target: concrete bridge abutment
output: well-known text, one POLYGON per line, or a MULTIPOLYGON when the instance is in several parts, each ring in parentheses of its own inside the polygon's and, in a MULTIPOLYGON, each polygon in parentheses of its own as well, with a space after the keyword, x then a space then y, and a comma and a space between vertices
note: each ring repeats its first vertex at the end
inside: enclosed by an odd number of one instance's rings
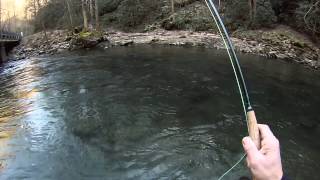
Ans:
POLYGON ((0 45, 0 63, 2 63, 6 61, 7 61, 7 54, 5 46, 3 42, 1 42, 0 45))
POLYGON ((11 32, 5 31, 1 31, 0 29, 0 63, 7 61, 9 52, 16 46, 19 45, 20 42, 22 37, 19 34, 11 32))

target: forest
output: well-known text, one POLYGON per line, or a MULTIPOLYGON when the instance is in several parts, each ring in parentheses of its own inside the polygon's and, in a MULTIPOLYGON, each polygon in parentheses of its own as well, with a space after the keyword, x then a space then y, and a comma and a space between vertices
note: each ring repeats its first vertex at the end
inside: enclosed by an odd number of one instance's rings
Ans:
MULTIPOLYGON (((81 26, 85 27, 89 25, 90 27, 101 26, 101 28, 113 28, 126 31, 145 31, 157 28, 163 28, 169 30, 184 30, 203 31, 214 30, 209 12, 206 8, 204 1, 200 0, 81 0, 28 0, 25 10, 25 16, 28 22, 33 25, 33 32, 52 29, 68 29, 81 26)), ((280 24, 287 25, 301 32, 303 32, 318 40, 320 29, 320 18, 319 1, 315 0, 242 0, 237 1, 233 0, 221 0, 215 1, 223 17, 227 27, 232 31, 251 29, 270 28, 280 24)))

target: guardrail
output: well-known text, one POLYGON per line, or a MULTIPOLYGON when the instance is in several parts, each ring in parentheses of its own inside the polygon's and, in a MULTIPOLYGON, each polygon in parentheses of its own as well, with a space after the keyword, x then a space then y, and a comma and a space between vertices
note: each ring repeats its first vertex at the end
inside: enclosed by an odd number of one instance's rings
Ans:
POLYGON ((21 39, 21 35, 20 35, 16 33, 4 31, 0 31, 0 39, 3 40, 15 40, 19 41, 21 39))

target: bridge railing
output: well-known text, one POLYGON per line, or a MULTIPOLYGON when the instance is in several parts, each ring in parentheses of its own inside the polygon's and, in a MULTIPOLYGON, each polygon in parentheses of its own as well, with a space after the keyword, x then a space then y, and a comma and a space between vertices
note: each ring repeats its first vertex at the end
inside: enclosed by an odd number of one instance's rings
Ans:
POLYGON ((18 41, 22 39, 20 38, 22 38, 20 34, 15 33, 6 31, 0 31, 0 39, 3 40, 14 40, 18 41))

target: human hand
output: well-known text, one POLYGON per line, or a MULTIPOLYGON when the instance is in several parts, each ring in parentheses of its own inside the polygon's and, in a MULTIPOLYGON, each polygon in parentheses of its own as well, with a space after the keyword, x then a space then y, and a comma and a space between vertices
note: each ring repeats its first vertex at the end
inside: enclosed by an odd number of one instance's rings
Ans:
POLYGON ((257 180, 281 180, 283 175, 281 159, 280 152, 280 147, 278 139, 274 136, 269 127, 266 125, 259 124, 258 127, 260 132, 261 138, 261 148, 259 151, 256 146, 250 137, 245 137, 242 141, 244 149, 247 155, 247 164, 253 176, 257 180))

